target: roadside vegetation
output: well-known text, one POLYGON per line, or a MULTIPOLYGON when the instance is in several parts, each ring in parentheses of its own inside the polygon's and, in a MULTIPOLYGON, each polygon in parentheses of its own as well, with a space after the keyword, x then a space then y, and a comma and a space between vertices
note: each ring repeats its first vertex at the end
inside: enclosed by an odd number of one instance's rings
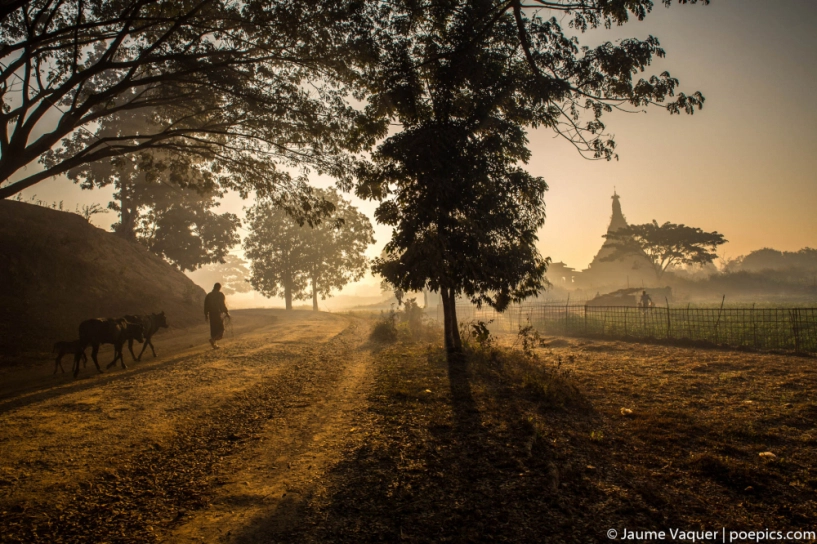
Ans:
POLYGON ((400 340, 404 342, 432 342, 438 339, 440 332, 435 323, 430 321, 422 308, 418 306, 415 298, 410 298, 399 305, 403 307, 396 309, 392 307, 387 311, 383 311, 375 322, 369 339, 374 343, 387 344, 392 344, 400 340))

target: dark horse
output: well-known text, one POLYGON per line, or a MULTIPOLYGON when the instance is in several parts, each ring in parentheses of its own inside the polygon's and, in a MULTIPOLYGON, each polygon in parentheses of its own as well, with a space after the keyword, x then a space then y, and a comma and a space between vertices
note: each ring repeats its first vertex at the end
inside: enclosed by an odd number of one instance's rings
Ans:
POLYGON ((152 351, 154 357, 156 357, 155 350, 151 340, 153 334, 157 332, 159 328, 168 328, 166 317, 164 311, 158 314, 140 315, 127 315, 123 317, 129 322, 141 324, 143 328, 144 342, 142 349, 138 357, 134 355, 132 347, 133 341, 132 337, 128 339, 128 347, 134 360, 140 361, 143 354, 149 345, 152 351))
POLYGON ((100 344, 114 344, 115 356, 113 360, 106 368, 111 368, 119 359, 123 368, 127 368, 122 355, 122 349, 126 340, 133 339, 143 343, 143 329, 141 324, 128 322, 125 318, 111 319, 96 318, 84 321, 79 325, 79 348, 75 355, 74 364, 74 377, 78 375, 80 358, 89 344, 92 346, 92 358, 98 372, 102 373, 97 357, 100 344))

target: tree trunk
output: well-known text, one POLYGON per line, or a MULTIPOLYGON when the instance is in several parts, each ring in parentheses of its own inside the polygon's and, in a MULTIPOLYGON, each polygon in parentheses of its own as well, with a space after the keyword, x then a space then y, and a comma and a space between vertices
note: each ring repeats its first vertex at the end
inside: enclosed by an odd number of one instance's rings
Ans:
POLYGON ((135 225, 137 217, 136 211, 134 207, 132 196, 132 189, 125 180, 120 180, 119 194, 120 222, 116 225, 115 232, 117 235, 129 241, 136 241, 135 225))
POLYGON ((313 311, 318 311, 318 302, 316 285, 316 281, 313 275, 311 282, 312 280, 312 295, 313 307, 313 311))
POLYGON ((116 233, 123 238, 130 241, 136 241, 135 225, 136 221, 136 215, 128 202, 122 200, 121 204, 122 208, 121 207, 120 223, 117 228, 116 233))
POLYGON ((454 289, 450 289, 449 292, 451 311, 451 319, 452 341, 453 347, 455 352, 462 352, 462 341, 459 333, 458 322, 456 311, 456 297, 454 289))
POLYGON ((452 340, 450 332, 450 311, 448 293, 448 289, 444 287, 440 287, 440 293, 442 298, 443 306, 444 343, 444 345, 447 352, 452 351, 452 340))
POLYGON ((455 304, 455 291, 444 286, 441 290, 443 304, 445 349, 450 353, 459 353, 462 349, 462 344, 457 325, 456 309, 455 304))
POLYGON ((285 310, 292 310, 292 283, 290 274, 287 272, 284 278, 284 286, 285 310))

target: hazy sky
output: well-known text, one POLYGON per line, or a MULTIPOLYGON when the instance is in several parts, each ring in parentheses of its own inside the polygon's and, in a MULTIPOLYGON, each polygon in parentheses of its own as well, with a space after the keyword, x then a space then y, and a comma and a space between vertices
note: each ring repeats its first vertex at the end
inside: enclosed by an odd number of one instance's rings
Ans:
MULTIPOLYGON (((529 171, 546 179, 551 189, 546 197, 548 220, 539 237, 541 253, 579 269, 585 268, 599 248, 610 216, 613 187, 621 196, 622 208, 629 222, 669 221, 722 232, 729 241, 720 252, 732 258, 766 246, 788 251, 817 246, 817 112, 814 101, 817 90, 817 0, 712 0, 711 5, 656 7, 646 20, 579 36, 588 46, 625 37, 657 36, 668 55, 652 66, 654 74, 667 70, 681 81, 680 90, 689 93, 699 90, 707 97, 704 109, 692 115, 670 116, 664 109, 652 108, 648 113, 605 115, 608 130, 616 137, 620 161, 584 161, 572 146, 544 130, 529 133, 532 154, 529 171)), ((62 178, 42 183, 23 193, 27 197, 35 193, 45 201, 63 200, 71 210, 77 202, 108 202, 110 191, 83 192, 62 178)), ((389 230, 376 225, 377 246, 369 252, 375 256, 390 236, 389 230)), ((242 201, 230 197, 221 208, 241 214, 242 201)), ((94 222, 106 228, 116 219, 109 213, 94 222)), ((375 205, 354 200, 365 212, 371 212, 375 205)))
POLYGON ((571 148, 543 130, 531 134, 531 171, 549 181, 548 221, 540 236, 542 252, 577 268, 585 267, 596 253, 609 220, 613 186, 619 192, 624 213, 630 223, 670 221, 722 232, 730 242, 721 251, 732 257, 767 246, 790 251, 817 244, 817 110, 813 102, 817 88, 817 41, 814 26, 817 4, 814 0, 713 0, 710 5, 656 7, 646 20, 584 37, 597 41, 629 36, 657 35, 668 56, 652 66, 656 72, 666 70, 679 79, 684 92, 702 91, 706 98, 705 108, 691 116, 674 116, 655 108, 644 114, 620 114, 609 117, 606 124, 618 141, 619 162, 583 161, 571 148))

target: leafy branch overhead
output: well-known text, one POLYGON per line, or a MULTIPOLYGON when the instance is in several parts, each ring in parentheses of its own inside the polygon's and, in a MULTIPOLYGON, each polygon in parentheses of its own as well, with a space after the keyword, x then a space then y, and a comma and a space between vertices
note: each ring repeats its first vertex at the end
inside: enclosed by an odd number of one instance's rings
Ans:
POLYGON ((496 54, 512 62, 517 88, 499 98, 509 118, 526 126, 550 126, 589 157, 614 158, 615 141, 606 134, 601 114, 620 108, 664 104, 671 113, 691 112, 704 104, 701 93, 677 93, 678 81, 667 73, 637 78, 663 50, 656 38, 622 40, 592 48, 581 47, 577 38, 565 35, 556 19, 540 17, 539 13, 565 12, 572 28, 580 31, 644 18, 654 5, 650 0, 487 0, 460 3, 436 0, 382 2, 345 0, 330 3, 289 0, 195 0, 189 3, 170 0, 19 0, 2 3, 0 35, 0 123, 0 198, 7 198, 43 180, 96 161, 152 150, 206 162, 222 188, 281 198, 302 191, 309 170, 331 174, 347 189, 354 185, 348 153, 367 149, 386 134, 388 118, 411 124, 433 108, 428 94, 417 93, 425 70, 466 57, 471 48, 491 44, 496 54), (473 31, 467 40, 429 40, 435 30, 448 34, 454 25, 469 25, 473 31), (365 113, 350 106, 350 97, 369 103, 365 113), (302 168, 295 181, 289 167, 302 168))
POLYGON ((646 255, 652 263, 657 277, 660 279, 664 272, 671 267, 683 264, 692 264, 705 265, 713 262, 718 256, 715 252, 719 246, 727 242, 723 235, 717 232, 706 232, 701 229, 667 222, 660 226, 654 219, 653 222, 641 225, 631 225, 604 236, 611 242, 614 251, 602 260, 611 261, 632 255, 646 255))
MULTIPOLYGON (((456 65, 473 52, 473 48, 492 47, 495 55, 510 63, 508 73, 517 81, 513 90, 507 88, 499 103, 484 107, 500 107, 509 118, 525 126, 550 128, 577 148, 585 158, 608 159, 616 158, 614 138, 607 134, 603 114, 617 110, 628 111, 653 105, 662 105, 671 113, 692 113, 703 106, 704 98, 700 92, 678 92, 679 81, 667 72, 640 77, 656 58, 665 57, 665 52, 656 37, 606 42, 592 48, 580 45, 579 38, 567 35, 555 17, 545 18, 543 14, 565 12, 570 27, 581 32, 601 26, 622 25, 632 17, 642 20, 653 7, 651 0, 521 1, 444 2, 429 0, 424 2, 392 2, 382 9, 381 70, 375 74, 377 83, 371 87, 370 110, 394 117, 403 124, 412 124, 430 112, 435 113, 431 93, 421 94, 424 75, 443 65, 456 65), (453 31, 457 26, 470 27, 470 37, 453 42, 453 31)), ((487 87, 497 85, 495 72, 484 74, 487 87)), ((695 0, 678 0, 682 4, 699 2, 695 0)), ((662 0, 669 7, 671 0, 662 0)))
POLYGON ((238 3, 221 0, 68 0, 59 2, 34 0, 3 3, 0 33, 0 123, 0 198, 6 198, 40 181, 88 163, 150 149, 209 160, 222 185, 245 194, 253 190, 264 196, 291 179, 287 170, 266 167, 271 161, 286 166, 304 165, 343 178, 345 167, 341 149, 366 144, 367 132, 356 125, 361 116, 346 104, 352 73, 351 58, 370 58, 366 19, 358 2, 306 3, 293 0, 254 0, 238 3), (111 131, 111 121, 116 118, 138 118, 139 124, 124 124, 111 131), (38 159, 45 169, 23 169, 38 159))

